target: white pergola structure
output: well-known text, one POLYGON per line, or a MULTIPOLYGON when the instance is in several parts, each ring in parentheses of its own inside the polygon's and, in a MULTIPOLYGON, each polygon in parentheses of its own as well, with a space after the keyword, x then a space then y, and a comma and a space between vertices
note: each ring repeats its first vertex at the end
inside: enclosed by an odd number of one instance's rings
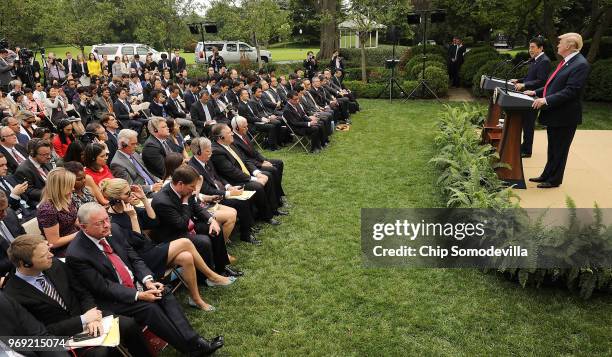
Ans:
MULTIPOLYGON (((358 33, 358 26, 355 21, 349 19, 339 24, 338 27, 340 39, 339 38, 340 48, 360 48, 360 45, 358 33)), ((379 30, 387 28, 385 25, 379 24, 374 21, 370 21, 370 27, 373 30, 368 33, 366 39, 365 48, 374 48, 378 47, 379 30)))

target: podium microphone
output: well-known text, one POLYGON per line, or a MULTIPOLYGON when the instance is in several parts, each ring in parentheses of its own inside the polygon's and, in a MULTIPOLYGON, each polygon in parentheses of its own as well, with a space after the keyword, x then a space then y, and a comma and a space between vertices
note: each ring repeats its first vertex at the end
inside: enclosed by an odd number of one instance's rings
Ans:
POLYGON ((516 65, 508 72, 506 73, 505 84, 505 91, 507 94, 508 90, 508 86, 509 76, 514 73, 515 70, 519 68, 532 62, 535 62, 535 60, 531 58, 528 59, 520 62, 516 65))

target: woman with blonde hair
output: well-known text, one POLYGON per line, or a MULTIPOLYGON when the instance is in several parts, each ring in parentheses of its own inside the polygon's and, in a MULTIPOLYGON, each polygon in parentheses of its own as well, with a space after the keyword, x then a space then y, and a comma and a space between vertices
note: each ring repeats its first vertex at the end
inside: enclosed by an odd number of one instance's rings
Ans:
POLYGON ((74 174, 61 167, 52 170, 48 173, 46 185, 43 191, 41 201, 37 209, 37 215, 39 228, 47 240, 52 246, 52 252, 57 256, 63 257, 67 246, 74 238, 79 230, 77 223, 77 210, 71 199, 76 179, 74 174))
POLYGON ((200 295, 197 283, 196 269, 207 277, 206 284, 210 286, 223 286, 232 284, 235 278, 222 276, 216 273, 209 268, 190 240, 186 238, 182 238, 169 242, 156 244, 143 234, 141 229, 153 229, 157 224, 156 215, 140 186, 136 185, 130 186, 126 180, 118 178, 102 181, 100 185, 103 195, 110 201, 108 210, 112 223, 119 225, 122 228, 136 233, 128 235, 129 243, 153 272, 157 280, 163 276, 167 267, 178 265, 184 268, 182 275, 186 282, 190 297, 188 302, 190 306, 207 311, 215 311, 214 307, 206 303, 200 295), (136 203, 141 203, 145 208, 133 207, 136 203))

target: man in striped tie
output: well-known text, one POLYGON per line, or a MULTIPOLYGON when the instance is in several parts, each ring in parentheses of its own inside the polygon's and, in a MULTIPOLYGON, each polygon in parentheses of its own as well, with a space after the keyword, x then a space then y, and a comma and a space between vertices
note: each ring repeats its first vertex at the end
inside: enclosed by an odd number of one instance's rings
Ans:
MULTIPOLYGON (((12 242, 8 252, 9 258, 16 268, 16 272, 12 274, 5 288, 5 292, 23 306, 38 320, 43 323, 50 333, 57 336, 72 336, 86 331, 93 336, 97 336, 102 332, 102 317, 109 313, 103 313, 97 306, 92 296, 70 272, 67 266, 59 260, 54 259, 47 242, 41 235, 20 235, 12 242)), ((150 355, 143 335, 139 326, 133 318, 119 316, 121 343, 125 345, 131 354, 141 356, 150 355)), ((117 354, 119 352, 105 347, 75 349, 76 356, 103 356, 117 354)))
POLYGON ((548 157, 546 165, 540 176, 528 180, 538 183, 537 188, 549 188, 558 187, 562 183, 564 171, 570 148, 577 126, 582 123, 582 114, 581 95, 586 83, 589 73, 590 67, 586 59, 579 53, 583 44, 581 35, 574 33, 567 33, 559 36, 558 54, 562 59, 556 69, 548 78, 544 86, 534 91, 524 91, 526 95, 537 96, 533 104, 533 109, 541 109, 539 120, 541 124, 547 126, 548 148, 548 157))

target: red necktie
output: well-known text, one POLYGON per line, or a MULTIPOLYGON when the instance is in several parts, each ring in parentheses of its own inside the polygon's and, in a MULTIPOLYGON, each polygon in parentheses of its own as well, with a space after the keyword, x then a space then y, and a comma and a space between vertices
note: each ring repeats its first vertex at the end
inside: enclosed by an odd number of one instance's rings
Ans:
POLYGON ((190 219, 189 218, 188 227, 188 231, 190 235, 194 235, 196 234, 195 227, 195 223, 190 219))
POLYGON ((561 68, 562 68, 565 63, 564 59, 563 61, 562 59, 559 63, 557 68, 556 69, 548 79, 544 87, 543 93, 543 97, 545 97, 547 92, 547 88, 549 84, 556 75, 561 68))
POLYGON ((105 238, 104 238, 99 241, 103 248, 104 252, 113 265, 121 280, 122 285, 130 288, 134 288, 134 284, 127 268, 119 256, 113 252, 113 250, 108 243, 105 238))

